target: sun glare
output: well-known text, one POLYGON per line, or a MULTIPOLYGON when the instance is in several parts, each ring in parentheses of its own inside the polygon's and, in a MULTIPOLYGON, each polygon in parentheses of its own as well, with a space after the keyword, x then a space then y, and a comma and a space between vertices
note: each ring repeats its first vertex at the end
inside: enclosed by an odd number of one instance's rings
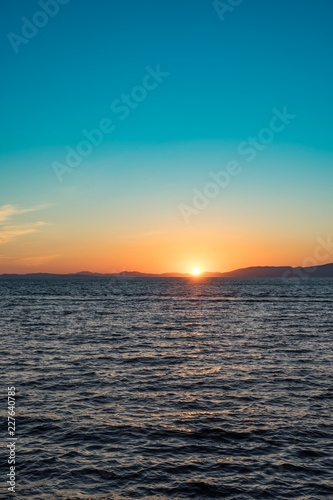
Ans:
POLYGON ((194 268, 192 271, 192 275, 197 276, 198 274, 199 276, 201 272, 199 268, 194 268))

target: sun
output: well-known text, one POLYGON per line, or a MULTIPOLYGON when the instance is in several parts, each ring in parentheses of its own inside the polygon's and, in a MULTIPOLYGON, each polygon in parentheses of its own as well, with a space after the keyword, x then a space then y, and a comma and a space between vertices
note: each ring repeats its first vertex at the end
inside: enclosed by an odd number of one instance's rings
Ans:
POLYGON ((197 276, 201 274, 201 272, 199 268, 196 268, 192 269, 192 274, 193 276, 197 276))

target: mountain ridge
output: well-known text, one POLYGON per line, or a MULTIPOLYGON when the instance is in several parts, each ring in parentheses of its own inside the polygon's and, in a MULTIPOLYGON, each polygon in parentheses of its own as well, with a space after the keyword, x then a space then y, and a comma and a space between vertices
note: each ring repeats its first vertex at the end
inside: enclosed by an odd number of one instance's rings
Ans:
MULTIPOLYGON (((222 273, 220 272, 203 272, 200 276, 196 276, 195 279, 199 279, 203 277, 245 278, 290 278, 294 277, 303 278, 333 278, 333 263, 309 267, 273 266, 255 266, 237 269, 232 271, 222 273)), ((66 273, 60 274, 50 273, 4 274, 0 274, 0 279, 25 277, 44 278, 70 277, 85 278, 97 278, 110 277, 124 278, 173 277, 193 277, 192 273, 144 273, 137 271, 123 271, 119 273, 96 273, 88 271, 82 271, 77 273, 66 273)))

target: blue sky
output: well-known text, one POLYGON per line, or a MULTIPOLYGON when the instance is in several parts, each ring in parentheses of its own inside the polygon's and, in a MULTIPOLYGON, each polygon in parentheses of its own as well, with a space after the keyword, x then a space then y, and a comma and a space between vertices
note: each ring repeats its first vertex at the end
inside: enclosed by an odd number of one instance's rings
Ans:
MULTIPOLYGON (((293 203, 307 211, 310 198, 316 216, 308 228, 313 240, 316 236, 316 221, 320 220, 324 231, 328 232, 332 205, 327 187, 332 181, 332 158, 331 119, 333 112, 332 81, 332 3, 327 0, 296 2, 281 0, 245 0, 221 21, 212 3, 203 0, 160 3, 151 1, 115 3, 104 0, 71 0, 26 43, 19 45, 17 55, 8 38, 9 31, 21 36, 24 15, 29 21, 41 9, 37 2, 30 0, 15 0, 1 7, 0 25, 3 68, 1 100, 1 136, 0 163, 3 181, 0 188, 1 204, 32 206, 48 203, 53 206, 46 218, 60 231, 67 212, 71 212, 73 225, 80 226, 78 213, 84 212, 84 199, 89 199, 91 223, 101 217, 101 209, 112 220, 114 213, 121 213, 120 220, 130 233, 133 229, 128 220, 133 212, 140 212, 145 225, 155 228, 155 215, 159 214, 160 225, 174 227, 183 224, 176 207, 181 203, 190 203, 192 190, 205 184, 208 172, 239 156, 237 150, 239 143, 256 134, 270 122, 273 108, 281 109, 285 106, 298 117, 282 132, 274 135, 274 141, 244 173, 223 197, 216 200, 197 218, 219 228, 221 216, 235 204, 244 212, 253 198, 260 200, 256 210, 262 213, 262 202, 268 210, 280 213, 282 227, 286 214, 278 199, 273 198, 275 186, 290 194, 283 204, 290 212, 293 203), (51 166, 54 161, 64 162, 66 146, 75 147, 83 138, 81 130, 96 128, 103 118, 113 119, 116 127, 76 170, 59 183, 51 166), (111 103, 141 83, 149 68, 158 66, 169 75, 123 121, 110 110, 111 103)), ((307 214, 300 223, 306 226, 307 214)))
POLYGON ((221 22, 211 3, 206 1, 134 2, 83 1, 73 0, 60 7, 59 12, 27 45, 20 45, 17 56, 5 36, 10 31, 19 34, 22 26, 21 16, 31 18, 39 8, 36 1, 14 1, 4 7, 1 19, 3 65, 6 69, 2 81, 2 123, 3 151, 9 152, 71 143, 83 126, 93 126, 107 111, 112 100, 142 79, 145 66, 158 64, 171 75, 167 83, 126 125, 126 132, 120 133, 116 140, 126 143, 132 141, 163 142, 199 139, 226 138, 239 140, 263 124, 272 107, 287 104, 301 117, 301 124, 294 130, 291 142, 327 150, 331 149, 330 120, 333 104, 331 88, 332 76, 332 36, 331 23, 333 7, 329 1, 310 2, 264 1, 244 1, 221 22))

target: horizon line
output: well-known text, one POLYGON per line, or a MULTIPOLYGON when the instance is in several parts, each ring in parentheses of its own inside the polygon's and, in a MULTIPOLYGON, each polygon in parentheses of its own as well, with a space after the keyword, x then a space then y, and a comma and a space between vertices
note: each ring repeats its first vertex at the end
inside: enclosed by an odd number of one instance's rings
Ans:
MULTIPOLYGON (((136 271, 129 271, 125 270, 118 272, 98 272, 88 271, 68 272, 56 273, 45 271, 21 273, 1 273, 0 277, 13 276, 37 276, 43 275, 64 277, 65 276, 75 276, 90 277, 88 276, 115 277, 121 276, 136 277, 144 276, 151 277, 192 277, 196 279, 207 277, 222 277, 241 272, 248 272, 252 270, 263 270, 292 271, 299 271, 298 274, 303 270, 309 273, 314 272, 318 269, 327 267, 328 266, 333 266, 333 263, 320 264, 322 265, 304 267, 300 266, 252 266, 234 269, 230 271, 203 271, 196 275, 194 275, 190 272, 164 272, 160 273, 136 271)), ((273 277, 279 277, 277 275, 273 277)))

